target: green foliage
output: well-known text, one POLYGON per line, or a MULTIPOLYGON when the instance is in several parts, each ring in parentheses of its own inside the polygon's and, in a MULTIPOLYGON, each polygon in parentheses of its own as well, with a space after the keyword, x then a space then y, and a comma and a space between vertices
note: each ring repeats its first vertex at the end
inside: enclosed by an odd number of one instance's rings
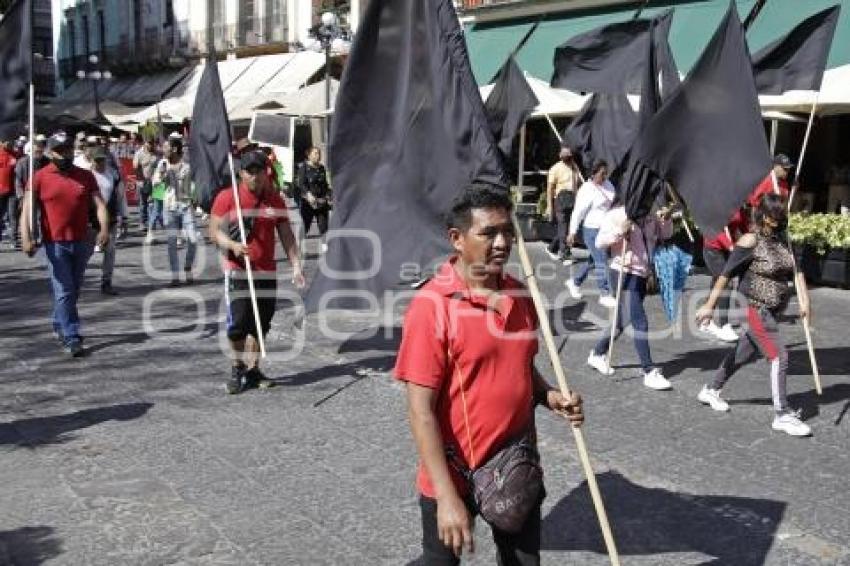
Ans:
POLYGON ((812 246, 818 254, 825 254, 830 248, 845 248, 850 249, 850 217, 838 214, 815 214, 795 213, 790 216, 789 223, 789 232, 792 243, 812 246))

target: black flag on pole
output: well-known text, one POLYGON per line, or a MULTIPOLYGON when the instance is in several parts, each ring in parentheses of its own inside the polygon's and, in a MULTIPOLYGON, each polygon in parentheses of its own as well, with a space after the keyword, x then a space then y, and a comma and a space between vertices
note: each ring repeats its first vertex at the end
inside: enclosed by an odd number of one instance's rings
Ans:
POLYGON ((493 88, 485 103, 489 123, 499 148, 504 156, 510 156, 517 133, 525 122, 539 102, 523 73, 516 63, 513 57, 509 57, 497 74, 493 88))
POLYGON ((228 156, 231 151, 231 131, 216 61, 212 60, 206 63, 197 91, 194 104, 190 134, 189 148, 192 177, 195 185, 199 203, 203 210, 209 212, 216 195, 222 188, 231 186, 232 182, 228 156))
POLYGON ((703 233, 710 236, 721 231, 732 214, 770 170, 771 160, 763 126, 747 43, 733 2, 702 55, 685 80, 641 131, 630 151, 620 187, 620 199, 624 201, 629 218, 636 220, 647 215, 662 180, 668 181, 684 199, 703 233))
POLYGON ((32 82, 32 13, 31 0, 16 0, 6 12, 0 22, 0 139, 10 140, 25 129, 28 115, 29 86, 32 82))
POLYGON ((752 56, 757 91, 762 94, 779 94, 791 90, 805 90, 816 91, 820 90, 821 84, 834 34, 840 13, 840 6, 836 5, 815 14, 801 22, 788 33, 768 45, 752 56))
POLYGON ((320 269, 307 294, 306 305, 308 313, 323 308, 358 308, 370 306, 366 296, 383 299, 383 293, 450 253, 443 218, 453 198, 472 180, 501 185, 506 183, 501 156, 489 127, 484 106, 468 61, 466 46, 454 7, 449 0, 372 0, 360 25, 340 84, 330 145, 330 165, 335 194, 335 207, 328 239, 329 250, 320 260, 320 269))
MULTIPOLYGON (((573 37, 555 49, 552 86, 580 92, 601 93, 639 93, 642 87, 645 55, 645 45, 653 20, 649 19, 634 19, 628 21, 606 25, 573 37)), ((668 36, 673 14, 671 9, 655 19, 658 29, 655 35, 656 49, 662 54, 658 62, 664 66, 661 72, 663 89, 671 91, 678 83, 678 74, 668 41, 668 36)))
POLYGON ((639 124, 638 117, 625 94, 614 94, 598 93, 589 98, 578 115, 574 118, 564 133, 564 140, 577 156, 585 171, 589 171, 596 160, 604 159, 609 165, 609 170, 613 171, 621 162, 637 135, 639 124))

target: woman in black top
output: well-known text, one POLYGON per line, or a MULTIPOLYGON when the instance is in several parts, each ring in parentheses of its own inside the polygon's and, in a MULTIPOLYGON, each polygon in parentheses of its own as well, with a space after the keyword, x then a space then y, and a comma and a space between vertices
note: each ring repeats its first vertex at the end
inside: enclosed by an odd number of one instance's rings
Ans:
MULTIPOLYGON (((788 405, 786 390, 788 353, 778 331, 777 316, 787 308, 795 273, 793 256, 783 241, 783 234, 787 224, 786 204, 779 195, 769 194, 763 197, 754 213, 755 231, 744 235, 737 242, 721 275, 717 280, 705 305, 698 310, 696 317, 699 323, 710 320, 719 297, 729 280, 734 277, 740 277, 739 291, 747 299, 745 331, 740 337, 734 350, 726 356, 716 373, 712 384, 704 386, 697 398, 717 411, 728 411, 729 407, 720 394, 723 387, 736 370, 748 362, 759 352, 770 362, 771 389, 775 415, 771 428, 795 436, 808 436, 812 431, 788 405)), ((810 317, 808 292, 801 273, 796 279, 800 289, 800 313, 802 317, 810 317)))

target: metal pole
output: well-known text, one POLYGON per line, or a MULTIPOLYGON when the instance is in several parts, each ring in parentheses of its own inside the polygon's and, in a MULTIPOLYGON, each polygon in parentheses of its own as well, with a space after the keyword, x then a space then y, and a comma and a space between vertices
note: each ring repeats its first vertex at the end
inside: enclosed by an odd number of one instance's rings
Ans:
POLYGON ((778 132, 778 119, 771 119, 770 149, 771 155, 775 155, 778 132))
POLYGON ((329 34, 323 38, 325 50, 325 94, 326 108, 325 121, 326 163, 328 160, 328 151, 330 144, 330 119, 331 97, 331 39, 329 34))
POLYGON ((98 85, 99 80, 93 79, 93 86, 95 109, 95 121, 97 122, 101 117, 99 96, 98 85))
POLYGON ((519 160, 518 167, 518 184, 519 182, 518 190, 521 192, 524 185, 525 165, 526 127, 524 122, 520 132, 519 160))

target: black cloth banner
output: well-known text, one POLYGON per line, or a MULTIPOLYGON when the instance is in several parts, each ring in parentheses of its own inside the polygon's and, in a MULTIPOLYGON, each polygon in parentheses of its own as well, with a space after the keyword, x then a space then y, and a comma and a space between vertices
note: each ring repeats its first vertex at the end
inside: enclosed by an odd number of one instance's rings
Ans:
POLYGON ((8 9, 0 22, 0 140, 10 140, 25 131, 29 113, 28 105, 29 95, 29 87, 32 81, 32 9, 31 0, 17 0, 8 9))
POLYGON ((836 5, 813 15, 794 27, 790 32, 771 43, 752 56, 756 86, 759 93, 777 95, 790 90, 820 90, 821 84, 834 34, 840 13, 840 6, 836 5))
MULTIPOLYGON (((553 77, 550 84, 554 87, 569 89, 577 92, 600 93, 639 93, 642 88, 647 36, 651 31, 652 19, 634 19, 628 21, 606 25, 573 37, 555 49, 553 77)), ((674 10, 669 10, 657 18, 656 49, 660 54, 659 62, 662 66, 661 79, 665 97, 671 93, 680 80, 668 41, 668 36, 674 10)))
POLYGON ((771 161, 753 77, 749 51, 735 6, 733 1, 724 18, 698 61, 685 80, 641 131, 630 151, 621 183, 619 199, 624 201, 629 218, 639 220, 648 214, 663 180, 668 181, 685 200, 703 234, 710 236, 722 231, 729 218, 752 190, 769 173, 771 161))
POLYGON ((592 95, 586 102, 581 111, 571 122, 564 133, 564 141, 572 150, 585 171, 589 171, 596 160, 604 159, 609 165, 609 171, 614 171, 623 159, 637 135, 639 126, 638 115, 632 108, 626 95, 601 93, 592 95))
POLYGON ((192 175, 199 203, 203 210, 209 212, 216 195, 222 188, 232 186, 232 181, 228 155, 231 151, 232 140, 230 127, 216 61, 207 61, 196 94, 191 124, 189 149, 192 175))
POLYGON ((428 269, 450 252, 443 218, 454 197, 473 180, 506 186, 502 159, 489 126, 484 106, 469 64, 465 40, 450 0, 372 0, 360 25, 340 84, 330 144, 330 169, 336 199, 328 240, 329 251, 320 260, 320 269, 307 294, 306 308, 309 313, 322 308, 369 308, 365 295, 382 300, 384 292, 428 269))
POLYGON ((516 63, 513 57, 509 57, 497 74, 493 88, 485 103, 489 123, 499 148, 504 156, 510 156, 516 135, 539 102, 522 71, 516 63))

